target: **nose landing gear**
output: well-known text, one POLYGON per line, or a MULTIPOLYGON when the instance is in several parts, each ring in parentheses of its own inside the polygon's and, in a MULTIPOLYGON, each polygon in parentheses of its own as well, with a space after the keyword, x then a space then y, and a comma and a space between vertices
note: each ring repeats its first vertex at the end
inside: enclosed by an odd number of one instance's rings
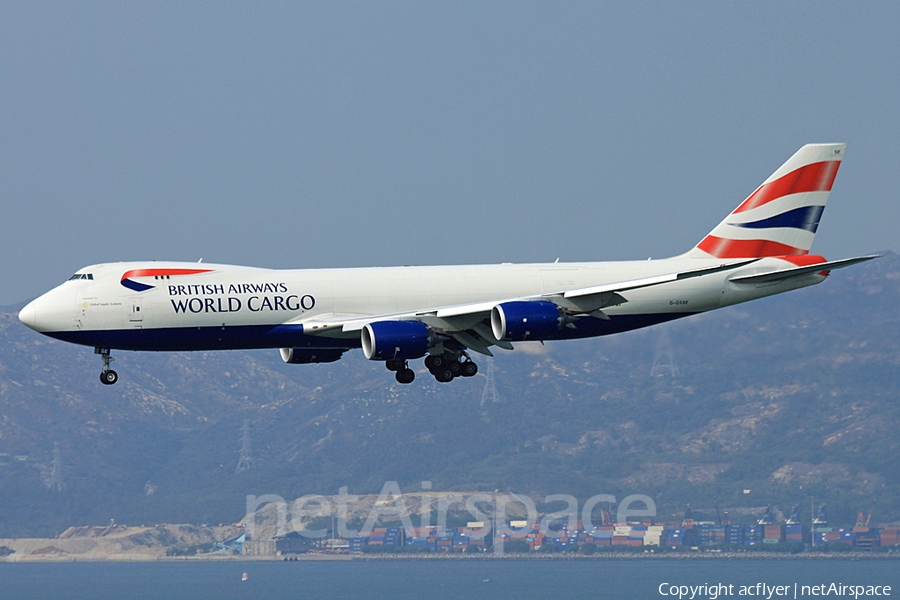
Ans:
POLYGON ((117 372, 109 368, 110 363, 115 360, 110 356, 110 350, 106 348, 95 348, 95 354, 100 354, 103 361, 103 368, 100 374, 100 381, 105 385, 110 385, 115 384, 118 380, 117 372))

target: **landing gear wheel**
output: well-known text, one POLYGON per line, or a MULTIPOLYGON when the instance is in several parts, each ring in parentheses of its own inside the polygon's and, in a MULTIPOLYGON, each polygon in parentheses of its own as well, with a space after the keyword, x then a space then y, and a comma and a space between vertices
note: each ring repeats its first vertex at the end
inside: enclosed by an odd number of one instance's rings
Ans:
POLYGON ((103 361, 103 367, 100 376, 101 382, 105 385, 111 385, 117 382, 118 378, 117 373, 109 368, 111 362, 115 360, 110 356, 110 350, 106 348, 95 347, 94 352, 100 355, 103 361))
POLYGON ((399 372, 401 370, 405 368, 405 361, 397 359, 392 359, 386 361, 385 365, 388 370, 393 371, 399 372))
POLYGON ((431 365, 429 367, 426 361, 426 365, 431 371, 435 372, 446 367, 448 362, 448 361, 444 356, 440 355, 434 355, 429 357, 431 365))
POLYGON ((453 360, 447 365, 452 372, 454 376, 459 376, 462 372, 462 366, 460 362, 453 360))
POLYGON ((415 372, 408 368, 404 368, 397 370, 395 375, 397 382, 403 384, 407 384, 411 383, 415 378, 415 372))
POLYGON ((444 368, 435 369, 434 374, 435 378, 438 382, 445 383, 452 381, 454 377, 453 373, 450 368, 446 367, 442 367, 444 368))
POLYGON ((424 363, 426 367, 429 371, 433 372, 435 368, 434 361, 437 357, 434 355, 430 355, 425 358, 424 363))
POLYGON ((475 362, 468 361, 461 364, 461 371, 460 375, 464 377, 472 377, 478 372, 478 368, 475 362))

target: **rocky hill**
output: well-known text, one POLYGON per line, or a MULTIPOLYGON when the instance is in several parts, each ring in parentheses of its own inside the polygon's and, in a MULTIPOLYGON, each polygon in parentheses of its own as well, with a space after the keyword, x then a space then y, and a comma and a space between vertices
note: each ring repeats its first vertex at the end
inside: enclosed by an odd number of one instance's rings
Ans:
POLYGON ((335 494, 344 485, 355 494, 378 493, 386 481, 397 481, 404 491, 419 491, 424 480, 436 491, 497 490, 541 496, 557 493, 586 498, 599 493, 650 495, 664 517, 690 503, 696 511, 711 510, 713 498, 734 511, 773 504, 785 513, 798 502, 808 514, 811 501, 827 499, 832 520, 850 522, 877 497, 873 523, 900 520, 900 464, 895 460, 900 442, 900 257, 889 252, 879 260, 836 272, 822 285, 640 331, 579 342, 522 345, 494 359, 499 400, 482 403, 487 362, 478 376, 439 385, 421 368, 415 383, 401 387, 382 366, 351 352, 339 363, 307 366, 283 365, 277 351, 164 354, 119 352, 115 354, 120 383, 107 387, 97 381, 101 361, 88 349, 48 340, 19 324, 12 306, 0 311, 0 537, 52 534, 73 525, 116 523, 233 522, 243 517, 247 495, 275 494, 288 499, 307 494, 335 494), (254 468, 236 474, 243 422, 249 422, 254 468))

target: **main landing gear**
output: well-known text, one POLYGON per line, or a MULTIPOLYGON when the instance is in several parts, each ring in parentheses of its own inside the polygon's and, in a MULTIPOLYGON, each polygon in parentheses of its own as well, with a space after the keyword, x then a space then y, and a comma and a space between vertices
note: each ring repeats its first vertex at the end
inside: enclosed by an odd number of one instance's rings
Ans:
POLYGON ((109 368, 110 363, 115 360, 110 356, 110 350, 105 348, 95 348, 95 354, 100 354, 103 361, 103 368, 100 374, 100 381, 105 385, 110 385, 115 384, 118 380, 117 372, 109 368))
POLYGON ((395 372, 395 377, 399 384, 410 384, 415 378, 415 372, 409 368, 407 361, 403 360, 395 359, 386 361, 386 366, 388 370, 395 372))
POLYGON ((447 353, 438 355, 429 355, 425 360, 425 365, 429 370, 438 382, 446 383, 451 381, 456 377, 473 377, 478 371, 477 365, 471 359, 466 356, 465 360, 461 361, 462 356, 455 356, 447 353))
MULTIPOLYGON (((437 381, 444 383, 452 381, 456 377, 471 377, 478 373, 478 367, 468 356, 445 353, 426 357, 425 364, 437 381)), ((410 369, 406 360, 396 359, 387 360, 385 364, 387 369, 394 372, 397 381, 402 384, 410 384, 415 378, 414 370, 410 369)))

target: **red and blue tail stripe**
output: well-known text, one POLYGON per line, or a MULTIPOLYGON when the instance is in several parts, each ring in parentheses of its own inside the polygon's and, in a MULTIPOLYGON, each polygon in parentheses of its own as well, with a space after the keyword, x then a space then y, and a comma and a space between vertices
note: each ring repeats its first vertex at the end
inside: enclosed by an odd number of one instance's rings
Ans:
POLYGON ((788 195, 809 192, 830 192, 840 164, 840 160, 830 160, 807 165, 797 169, 773 181, 763 184, 736 209, 733 214, 745 212, 763 205, 788 195))
POLYGON ((211 272, 211 269, 171 269, 159 268, 157 269, 138 269, 125 272, 122 276, 120 282, 124 287, 138 292, 142 292, 154 288, 154 286, 135 281, 131 278, 153 277, 157 278, 164 277, 169 277, 175 275, 188 275, 211 272))
POLYGON ((792 228, 805 230, 816 234, 820 218, 824 211, 825 206, 808 206, 795 209, 770 217, 756 221, 740 223, 734 223, 737 227, 757 229, 780 228, 792 228))
POLYGON ((811 144, 803 147, 760 186, 690 252, 691 257, 752 258, 805 255, 809 252, 842 158, 845 144, 811 144))

